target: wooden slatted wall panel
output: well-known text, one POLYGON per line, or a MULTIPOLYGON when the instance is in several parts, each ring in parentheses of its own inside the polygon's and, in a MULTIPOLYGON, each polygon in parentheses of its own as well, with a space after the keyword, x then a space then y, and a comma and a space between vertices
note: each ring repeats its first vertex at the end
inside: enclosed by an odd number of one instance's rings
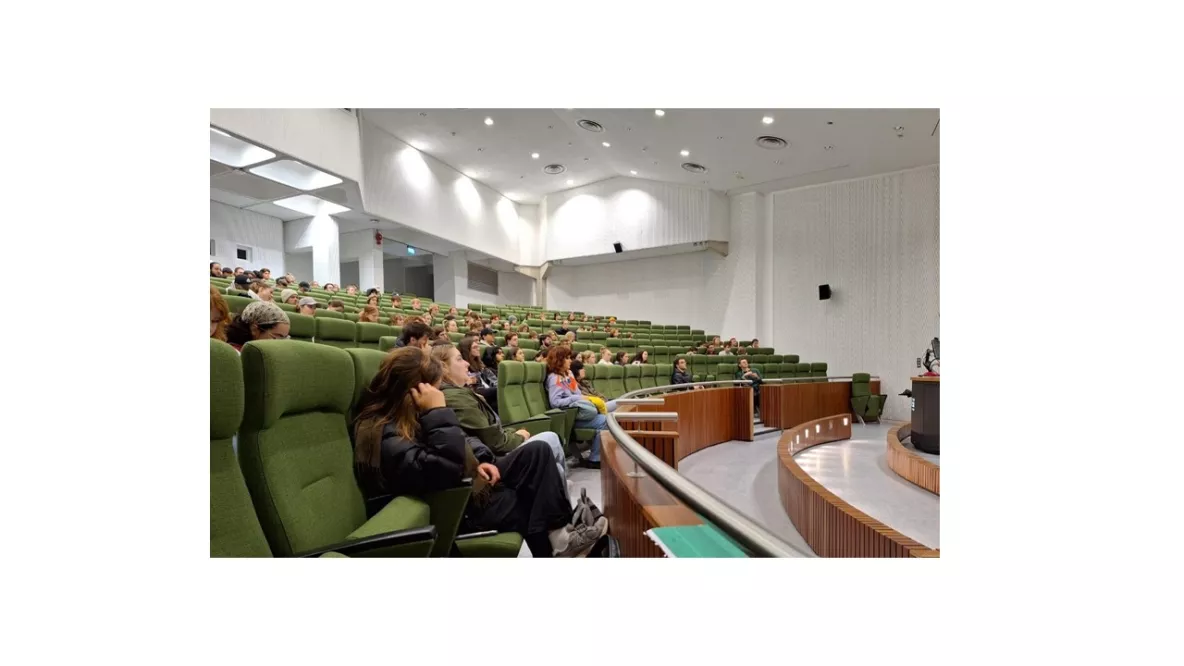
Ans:
MULTIPOLYGON (((770 427, 785 429, 792 428, 803 423, 831 415, 850 411, 851 385, 849 381, 813 382, 778 384, 769 384, 762 386, 762 422, 770 427)), ((880 380, 872 380, 869 388, 876 395, 880 389, 880 380)))
POLYGON ((877 521, 840 498, 809 476, 794 460, 793 454, 815 445, 850 438, 850 414, 838 414, 814 420, 785 431, 778 443, 778 488, 783 507, 796 528, 817 555, 824 557, 939 557, 939 551, 931 549, 877 521), (814 425, 821 425, 821 433, 816 432, 814 425), (812 434, 806 438, 805 431, 812 434))
POLYGON ((912 450, 904 446, 900 440, 900 436, 907 436, 910 428, 910 424, 903 424, 890 430, 887 439, 887 456, 889 467, 897 474, 906 480, 932 493, 940 495, 940 467, 922 457, 912 450))

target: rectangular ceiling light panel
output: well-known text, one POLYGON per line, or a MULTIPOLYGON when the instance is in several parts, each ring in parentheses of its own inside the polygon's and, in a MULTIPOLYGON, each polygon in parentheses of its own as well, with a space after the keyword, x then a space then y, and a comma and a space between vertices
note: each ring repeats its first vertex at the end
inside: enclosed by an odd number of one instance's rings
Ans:
POLYGON ((351 209, 319 198, 308 193, 284 199, 277 200, 271 203, 311 216, 326 214, 332 215, 343 213, 351 209))
POLYGON ((252 173, 300 190, 314 190, 338 184, 344 181, 339 178, 294 160, 285 159, 276 161, 249 169, 252 173))
POLYGON ((232 136, 220 130, 210 127, 210 159, 232 167, 239 168, 262 162, 274 158, 277 154, 232 136))

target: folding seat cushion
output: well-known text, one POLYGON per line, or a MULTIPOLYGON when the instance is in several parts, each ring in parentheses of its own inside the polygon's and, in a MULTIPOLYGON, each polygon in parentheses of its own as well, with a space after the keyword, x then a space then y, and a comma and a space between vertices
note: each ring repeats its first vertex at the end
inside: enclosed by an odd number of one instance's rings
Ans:
POLYGON ((783 356, 783 362, 788 363, 797 364, 800 360, 799 355, 787 355, 783 356))
POLYGON ((642 389, 647 389, 657 387, 657 376, 656 365, 651 363, 639 366, 641 371, 640 384, 642 389))
POLYGON ((242 312, 242 310, 254 300, 248 297, 232 295, 224 295, 223 297, 232 315, 242 312))
POLYGON ((811 364, 807 362, 801 362, 796 365, 796 376, 800 378, 801 377, 810 377, 810 372, 811 364))
POLYGON ((315 312, 314 316, 319 317, 331 318, 336 319, 340 319, 344 320, 345 318, 344 314, 324 309, 318 308, 315 312))
MULTIPOLYGON (((273 552, 284 556, 344 541, 430 525, 430 509, 424 501, 409 497, 395 498, 367 520, 365 503, 355 480, 353 454, 349 434, 348 417, 355 392, 355 374, 350 355, 343 350, 301 342, 262 340, 243 347, 242 356, 245 390, 245 415, 239 435, 239 459, 262 527, 273 552)), ((429 530, 430 538, 420 538, 364 553, 369 556, 427 556, 435 541, 435 530, 429 530)))
POLYGON ((810 364, 810 376, 816 378, 825 378, 827 375, 827 363, 823 362, 815 362, 810 364))
POLYGON ((311 342, 314 340, 316 333, 316 319, 312 316, 289 313, 288 316, 290 325, 289 330, 290 339, 311 342))
POLYGON ((239 354, 226 343, 211 338, 210 348, 210 557, 271 557, 271 551, 254 509, 233 445, 233 437, 239 431, 244 409, 244 385, 239 354))
POLYGON ((606 394, 611 399, 615 399, 625 393, 626 389, 624 381, 626 368, 621 366, 609 366, 609 387, 610 391, 606 394))
POLYGON ((361 348, 376 350, 381 350, 380 341, 382 337, 392 337, 391 327, 387 325, 363 322, 356 324, 357 338, 357 346, 361 348))
POLYGON ((886 400, 886 395, 872 395, 870 389, 871 374, 867 373, 853 373, 851 387, 852 397, 850 401, 853 411, 862 420, 872 420, 879 421, 882 409, 886 400))
POLYGON ((318 317, 316 321, 317 327, 315 343, 342 348, 352 348, 357 347, 356 334, 356 324, 347 320, 339 319, 318 317))
POLYGON ((636 391, 641 389, 641 365, 631 365, 625 367, 625 379, 624 377, 625 390, 628 392, 636 391))

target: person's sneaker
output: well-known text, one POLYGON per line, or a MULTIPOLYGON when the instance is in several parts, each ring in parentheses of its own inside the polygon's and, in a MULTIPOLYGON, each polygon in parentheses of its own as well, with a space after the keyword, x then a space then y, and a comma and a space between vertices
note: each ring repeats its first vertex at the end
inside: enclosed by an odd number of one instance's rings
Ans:
POLYGON ((555 556, 560 557, 578 558, 586 556, 600 538, 606 534, 608 529, 608 522, 606 517, 602 516, 590 527, 586 525, 581 525, 573 528, 569 526, 567 545, 563 551, 556 551, 555 556))

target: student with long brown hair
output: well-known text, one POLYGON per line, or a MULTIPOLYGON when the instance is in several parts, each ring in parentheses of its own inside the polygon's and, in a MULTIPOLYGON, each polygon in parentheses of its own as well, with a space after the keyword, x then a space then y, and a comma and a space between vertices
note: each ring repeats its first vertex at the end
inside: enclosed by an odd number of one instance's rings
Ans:
POLYGON ((408 346, 390 352, 360 399, 355 426, 355 466, 359 484, 367 499, 388 495, 423 495, 457 486, 466 477, 473 479, 473 491, 462 520, 463 532, 490 530, 521 532, 534 557, 583 556, 607 530, 607 519, 591 528, 570 526, 571 509, 549 446, 541 440, 524 444, 499 458, 477 438, 467 438, 453 410, 447 407, 445 397, 438 387, 444 379, 444 366, 423 349, 408 346))
POLYGON ((575 423, 575 428, 586 429, 594 429, 598 431, 593 440, 589 459, 580 461, 582 465, 595 469, 600 469, 600 431, 607 430, 607 417, 600 413, 594 404, 586 399, 580 391, 577 380, 571 373, 572 353, 569 348, 562 346, 551 348, 546 357, 547 374, 545 382, 551 407, 558 408, 577 407, 578 411, 575 423))
POLYGON ((229 309, 223 297, 216 287, 210 286, 210 310, 211 314, 210 329, 210 337, 225 342, 227 341, 227 328, 231 321, 229 309))
POLYGON ((358 321, 361 323, 380 323, 380 309, 374 305, 365 305, 358 316, 358 321))
POLYGON ((478 338, 472 335, 466 335, 457 346, 461 358, 467 363, 470 380, 468 384, 479 394, 497 411, 497 386, 496 375, 491 378, 482 372, 485 368, 481 356, 482 352, 478 338))

